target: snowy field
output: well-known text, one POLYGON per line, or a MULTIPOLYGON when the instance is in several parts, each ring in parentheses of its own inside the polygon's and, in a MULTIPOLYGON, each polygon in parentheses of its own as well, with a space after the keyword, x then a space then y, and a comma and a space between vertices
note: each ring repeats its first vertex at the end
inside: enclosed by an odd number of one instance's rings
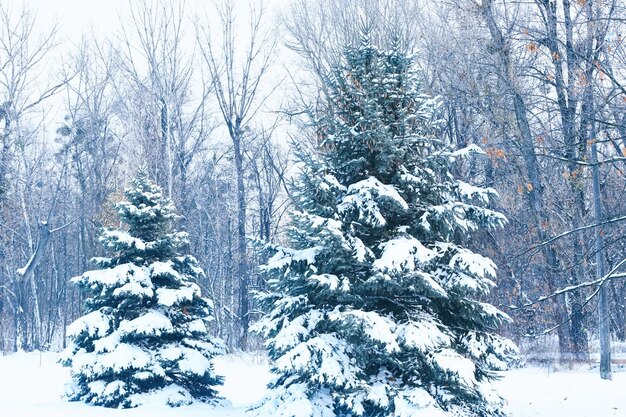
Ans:
MULTIPOLYGON (((68 370, 55 363, 58 354, 34 352, 0 356, 0 417, 65 417, 69 416, 94 417, 126 416, 133 417, 240 417, 245 415, 245 410, 263 397, 264 388, 270 376, 267 366, 261 355, 231 355, 215 359, 216 371, 227 378, 221 393, 225 400, 224 404, 216 406, 197 404, 176 409, 153 405, 148 405, 135 409, 119 410, 90 406, 80 403, 68 403, 61 398, 63 386, 68 377, 68 370)), ((542 368, 528 368, 506 372, 503 379, 497 383, 503 396, 508 400, 511 417, 602 417, 626 415, 626 372, 615 372, 613 381, 602 381, 595 371, 582 370, 555 372, 542 368)))
POLYGON ((76 402, 68 402, 61 398, 65 383, 69 377, 69 369, 56 364, 58 353, 32 353, 19 353, 7 356, 0 356, 0 417, 119 417, 235 417, 244 416, 246 408, 262 399, 266 385, 270 376, 266 362, 260 355, 230 356, 215 358, 214 365, 217 373, 226 376, 225 384, 221 389, 221 394, 226 400, 224 405, 213 406, 199 403, 184 407, 176 408, 160 405, 148 405, 132 409, 109 409, 76 402))

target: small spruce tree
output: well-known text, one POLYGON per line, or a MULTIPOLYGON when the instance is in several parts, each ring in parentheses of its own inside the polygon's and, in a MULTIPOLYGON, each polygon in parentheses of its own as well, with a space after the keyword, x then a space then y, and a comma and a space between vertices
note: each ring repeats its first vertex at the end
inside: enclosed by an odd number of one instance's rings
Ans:
POLYGON ((149 181, 145 172, 141 171, 126 192, 127 200, 116 205, 120 220, 127 225, 127 230, 105 230, 99 239, 111 257, 93 259, 99 269, 88 271, 71 281, 89 293, 86 303, 87 314, 68 326, 70 342, 63 364, 71 367, 72 383, 68 384, 67 397, 71 400, 78 400, 97 405, 125 408, 140 405, 148 395, 162 395, 168 405, 177 406, 191 403, 195 399, 208 403, 216 398, 216 386, 221 385, 221 377, 215 375, 210 360, 223 349, 221 342, 211 337, 207 326, 212 319, 212 302, 201 296, 200 288, 195 282, 203 273, 192 256, 180 254, 187 241, 187 233, 172 230, 172 222, 177 218, 172 202, 163 196, 161 188, 149 181))
POLYGON ((502 415, 500 398, 491 388, 490 379, 518 352, 512 343, 494 332, 509 317, 491 305, 481 301, 494 285, 495 265, 491 260, 472 251, 464 244, 475 230, 500 227, 507 221, 503 215, 486 207, 496 191, 463 182, 453 176, 455 160, 482 151, 475 146, 453 152, 438 135, 437 100, 420 93, 420 84, 411 59, 397 47, 381 52, 365 35, 358 45, 347 48, 341 64, 327 79, 329 93, 325 108, 311 119, 320 146, 313 151, 297 146, 302 168, 293 192, 294 204, 288 236, 289 246, 265 245, 266 264, 261 268, 269 289, 257 295, 258 301, 268 313, 255 328, 264 336, 275 375, 268 397, 257 409, 258 414, 276 417, 392 416, 457 417, 502 415))

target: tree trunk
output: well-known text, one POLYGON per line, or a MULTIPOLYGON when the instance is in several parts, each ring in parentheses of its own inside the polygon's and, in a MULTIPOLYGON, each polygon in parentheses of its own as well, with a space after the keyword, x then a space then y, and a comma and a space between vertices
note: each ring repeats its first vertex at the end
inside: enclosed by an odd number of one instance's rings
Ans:
POLYGON ((159 146, 159 153, 155 162, 157 169, 157 176, 156 181, 163 189, 167 191, 168 195, 171 199, 171 193, 172 189, 171 184, 171 148, 169 145, 169 113, 167 104, 165 99, 160 99, 161 104, 160 115, 160 124, 161 134, 159 146), (164 167, 166 163, 168 166, 164 167))
MULTIPOLYGON (((563 0, 563 20, 565 35, 565 55, 561 50, 559 38, 556 2, 550 2, 542 3, 546 14, 546 34, 547 44, 551 53, 558 107, 561 121, 561 129, 565 147, 565 157, 568 161, 567 166, 570 178, 577 178, 578 166, 575 162, 579 157, 578 149, 580 149, 574 121, 577 107, 576 89, 574 89, 577 58, 574 49, 572 25, 569 0, 563 0), (564 78, 564 64, 567 72, 567 84, 564 78)), ((567 347, 568 353, 578 360, 586 360, 588 349, 584 329, 584 314, 582 310, 582 296, 580 291, 574 291, 571 296, 570 346, 567 347)), ((583 273, 580 266, 584 258, 584 252, 582 232, 578 232, 574 237, 572 246, 574 259, 568 284, 574 286, 580 283, 583 273)), ((576 185, 574 181, 570 181, 570 188, 574 197, 573 228, 580 227, 580 220, 584 214, 585 208, 585 202, 584 195, 576 185)), ((582 129, 585 123, 581 123, 582 129)))
POLYGON ((47 222, 40 222, 38 226, 39 238, 37 245, 31 257, 25 266, 17 270, 18 277, 28 277, 33 296, 34 316, 34 327, 32 332, 33 340, 33 349, 41 349, 42 324, 39 299, 39 294, 35 277, 35 268, 39 263, 47 247, 51 234, 49 227, 47 222))
MULTIPOLYGON (((606 288, 606 283, 601 283, 599 291, 598 312, 600 347, 600 375, 602 379, 612 380, 611 361, 610 330, 609 323, 606 288)), ((594 213, 596 223, 599 224, 603 221, 602 210, 599 167, 598 163, 595 122, 591 121, 591 159, 592 165, 594 213)), ((596 228, 596 268, 597 278, 600 279, 604 277, 606 273, 604 249, 604 235, 603 226, 596 228)))
POLYGON ((239 282, 239 318, 241 326, 240 346, 244 351, 247 347, 247 339, 249 327, 249 309, 248 286, 247 255, 246 254, 247 249, 246 234, 246 207, 244 178, 243 157, 241 147, 241 133, 237 127, 235 133, 232 137, 233 141, 237 182, 237 200, 238 208, 237 231, 237 249, 238 253, 237 262, 237 275, 239 282))

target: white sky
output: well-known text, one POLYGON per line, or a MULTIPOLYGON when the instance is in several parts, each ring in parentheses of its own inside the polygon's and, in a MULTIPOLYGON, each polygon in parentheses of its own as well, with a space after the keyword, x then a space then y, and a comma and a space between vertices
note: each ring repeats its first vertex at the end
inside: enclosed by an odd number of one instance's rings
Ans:
MULTIPOLYGON (((18 9, 23 1, 30 10, 34 12, 37 25, 42 32, 47 33, 54 24, 58 24, 57 40, 61 44, 52 55, 52 61, 68 59, 84 35, 90 38, 92 33, 100 40, 116 37, 120 32, 121 25, 120 16, 124 21, 124 16, 128 14, 129 4, 136 0, 0 0, 0 2, 8 1, 9 9, 18 9)), ((44 123, 47 125, 47 135, 53 135, 64 114, 63 96, 59 95, 50 100, 47 107, 48 114, 44 123)), ((209 18, 215 4, 222 0, 185 0, 185 9, 189 16, 199 15, 204 17, 206 9, 209 18)), ((264 0, 265 10, 264 21, 271 27, 277 23, 276 15, 286 8, 290 4, 290 0, 264 0)), ((275 84, 277 79, 285 79, 280 69, 282 57, 278 57, 275 68, 266 80, 275 84)), ((52 78, 56 75, 54 68, 59 64, 55 62, 50 64, 46 75, 52 78)), ((236 0, 236 4, 246 5, 247 1, 255 5, 259 4, 258 0, 236 0)), ((194 32, 191 23, 188 32, 194 32)), ((239 31, 240 36, 246 36, 239 31)))
POLYGON ((63 38, 72 42, 80 39, 82 33, 89 32, 92 25, 98 34, 105 28, 114 28, 118 11, 125 9, 128 4, 128 0, 25 0, 25 3, 36 13, 38 22, 40 22, 43 28, 48 27, 56 20, 60 25, 60 32, 63 38))
MULTIPOLYGON (((123 15, 132 0, 22 0, 37 14, 37 21, 41 23, 43 28, 50 27, 55 20, 59 23, 61 37, 72 42, 77 42, 83 33, 89 33, 92 27, 96 34, 106 36, 107 31, 113 31, 117 29, 119 22, 118 16, 123 15)), ((210 10, 216 0, 186 0, 186 10, 192 14, 197 11, 202 12, 205 8, 210 10)), ((263 0, 269 18, 289 4, 290 0, 263 0)), ((7 0, 16 4, 21 0, 7 0)), ((249 0, 254 5, 260 1, 249 0)), ((247 0, 235 0, 242 3, 247 0)))

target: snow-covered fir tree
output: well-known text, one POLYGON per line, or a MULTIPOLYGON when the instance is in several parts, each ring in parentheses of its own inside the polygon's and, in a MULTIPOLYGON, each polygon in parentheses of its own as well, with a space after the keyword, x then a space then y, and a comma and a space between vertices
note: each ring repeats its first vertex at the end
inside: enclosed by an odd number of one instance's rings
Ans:
POLYGON ((200 288, 195 282, 203 273, 192 256, 180 254, 187 243, 187 233, 173 230, 171 224, 177 217, 173 203, 163 196, 161 188, 152 183, 141 170, 125 193, 127 199, 116 206, 121 221, 127 226, 127 230, 106 230, 99 239, 111 257, 93 259, 99 269, 89 271, 71 280, 89 293, 86 303, 87 314, 68 326, 70 342, 64 364, 71 367, 72 383, 68 385, 67 395, 69 399, 110 407, 133 407, 139 405, 149 396, 157 396, 172 406, 188 404, 195 399, 208 403, 216 398, 216 386, 221 385, 221 377, 215 375, 210 360, 223 349, 221 342, 211 337, 208 326, 212 318, 212 301, 201 296, 200 288))
POLYGON ((395 47, 385 52, 372 45, 366 34, 358 45, 347 48, 341 64, 328 78, 328 100, 324 109, 312 119, 319 145, 313 152, 298 146, 303 168, 296 182, 288 246, 267 245, 265 249, 268 261, 262 268, 269 289, 256 297, 268 313, 256 326, 266 342, 276 377, 264 402, 257 408, 258 414, 276 417, 393 416, 401 417, 501 416, 502 401, 491 387, 492 376, 518 351, 512 343, 494 332, 508 317, 492 305, 481 301, 493 286, 496 268, 491 260, 470 250, 465 243, 476 230, 500 227, 507 221, 503 215, 486 207, 497 192, 463 182, 451 174, 456 160, 482 152, 474 146, 453 152, 438 136, 437 100, 420 93, 419 76, 413 68, 412 59, 395 47))

